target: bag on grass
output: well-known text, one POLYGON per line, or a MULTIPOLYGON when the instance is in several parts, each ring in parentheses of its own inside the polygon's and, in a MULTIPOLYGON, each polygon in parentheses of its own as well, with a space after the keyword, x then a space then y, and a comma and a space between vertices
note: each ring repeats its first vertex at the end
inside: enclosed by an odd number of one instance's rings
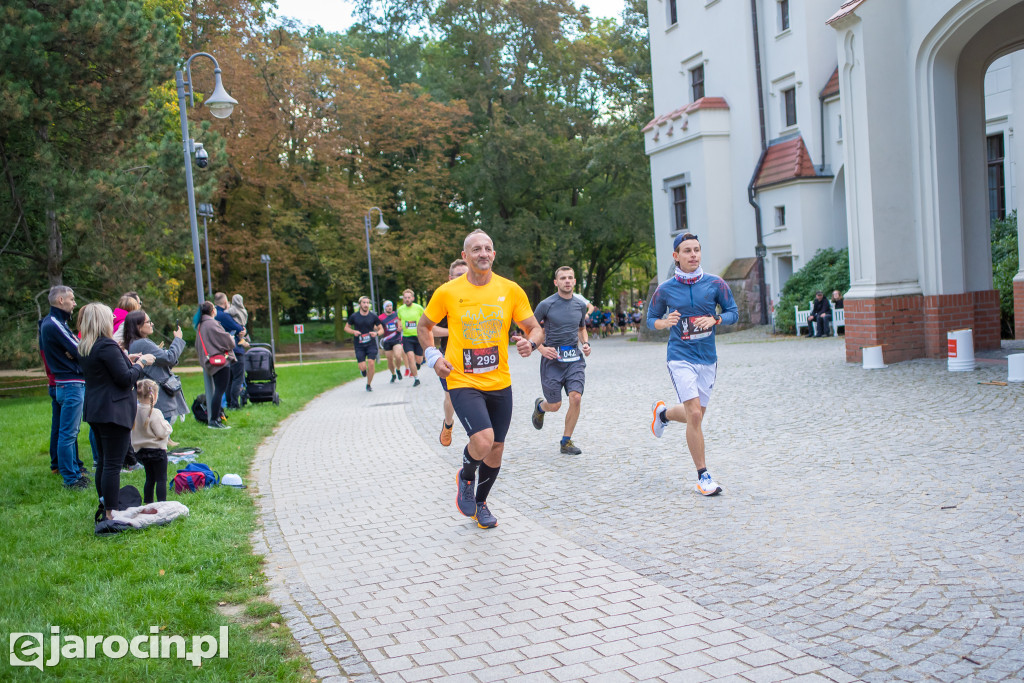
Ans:
POLYGON ((208 465, 201 463, 190 463, 184 468, 178 471, 179 473, 184 472, 198 472, 203 474, 205 478, 205 486, 214 486, 220 484, 220 478, 219 473, 211 469, 208 465))
POLYGON ((131 485, 126 485, 121 488, 118 495, 118 499, 117 510, 124 510, 128 508, 142 506, 142 497, 137 488, 131 485))
POLYGON ((205 477, 203 473, 194 471, 191 472, 179 471, 174 477, 172 482, 174 491, 179 494, 186 492, 194 492, 205 487, 206 485, 205 477))
POLYGON ((191 409, 192 413, 197 421, 204 424, 208 423, 208 414, 206 404, 206 397, 204 393, 197 395, 192 404, 191 409))

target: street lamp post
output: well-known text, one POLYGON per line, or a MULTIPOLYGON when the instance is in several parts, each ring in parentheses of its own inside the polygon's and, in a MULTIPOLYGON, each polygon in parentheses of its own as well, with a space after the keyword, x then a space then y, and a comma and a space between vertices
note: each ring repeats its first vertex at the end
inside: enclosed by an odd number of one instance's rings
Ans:
POLYGON ((370 298, 375 311, 381 313, 375 295, 373 280, 372 260, 370 246, 370 235, 371 215, 374 210, 378 211, 379 222, 375 229, 381 235, 385 234, 389 228, 383 219, 383 215, 382 210, 378 207, 371 207, 367 212, 364 218, 364 224, 368 264, 370 291, 370 298))
POLYGON ((272 355, 276 358, 276 352, 274 338, 274 331, 275 323, 272 310, 271 287, 270 283, 269 266, 272 258, 267 254, 263 254, 260 258, 261 262, 265 264, 266 268, 266 274, 268 294, 268 311, 270 331, 270 335, 272 351, 272 355))
POLYGON ((213 206, 209 203, 199 203, 197 211, 199 216, 203 217, 204 227, 203 234, 204 240, 206 269, 207 283, 207 288, 211 293, 213 289, 212 287, 211 268, 208 241, 207 219, 214 217, 213 206))
POLYGON ((201 304, 205 299, 202 277, 192 169, 191 157, 196 151, 196 145, 189 135, 187 114, 186 95, 189 105, 194 105, 194 90, 191 69, 192 62, 196 57, 203 56, 209 58, 214 64, 215 87, 213 93, 205 100, 204 104, 216 118, 225 118, 229 116, 237 102, 227 94, 223 86, 219 64, 213 56, 203 51, 189 57, 183 70, 176 71, 176 80, 182 135, 187 194, 198 302, 201 304))

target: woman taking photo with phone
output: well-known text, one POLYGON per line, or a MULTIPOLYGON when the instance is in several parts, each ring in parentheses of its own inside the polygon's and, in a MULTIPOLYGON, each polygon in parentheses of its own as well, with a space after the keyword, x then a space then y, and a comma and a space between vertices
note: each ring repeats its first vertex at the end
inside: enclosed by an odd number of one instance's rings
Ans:
POLYGON ((150 339, 154 329, 153 321, 144 310, 136 310, 127 315, 124 322, 124 345, 131 354, 151 354, 155 360, 153 364, 146 367, 143 376, 154 381, 160 389, 155 406, 171 425, 179 415, 183 419, 190 412, 181 390, 181 381, 173 372, 173 368, 178 364, 180 357, 186 346, 180 326, 175 329, 169 349, 163 349, 150 339))

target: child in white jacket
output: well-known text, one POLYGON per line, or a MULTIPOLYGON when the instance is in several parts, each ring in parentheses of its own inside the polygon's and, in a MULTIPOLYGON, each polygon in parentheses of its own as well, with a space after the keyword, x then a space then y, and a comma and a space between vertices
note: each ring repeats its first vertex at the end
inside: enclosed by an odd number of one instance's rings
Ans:
POLYGON ((155 406, 158 397, 159 387, 152 379, 142 379, 137 382, 138 409, 131 435, 132 445, 139 461, 145 467, 144 504, 153 503, 155 487, 157 501, 166 501, 167 477, 167 444, 172 431, 172 426, 155 406))

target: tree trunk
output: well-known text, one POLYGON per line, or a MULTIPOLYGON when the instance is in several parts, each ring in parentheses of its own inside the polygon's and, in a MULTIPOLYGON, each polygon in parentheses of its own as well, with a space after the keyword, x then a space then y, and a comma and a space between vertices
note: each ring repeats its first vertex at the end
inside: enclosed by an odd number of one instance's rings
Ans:
POLYGON ((62 285, 63 249, 62 238, 57 213, 55 196, 52 188, 48 188, 46 193, 47 197, 46 219, 47 233, 47 250, 46 271, 50 286, 62 285))
POLYGON ((343 313, 346 298, 339 285, 335 285, 334 290, 334 335, 336 344, 341 344, 345 341, 347 336, 344 331, 344 327, 346 323, 343 313))

